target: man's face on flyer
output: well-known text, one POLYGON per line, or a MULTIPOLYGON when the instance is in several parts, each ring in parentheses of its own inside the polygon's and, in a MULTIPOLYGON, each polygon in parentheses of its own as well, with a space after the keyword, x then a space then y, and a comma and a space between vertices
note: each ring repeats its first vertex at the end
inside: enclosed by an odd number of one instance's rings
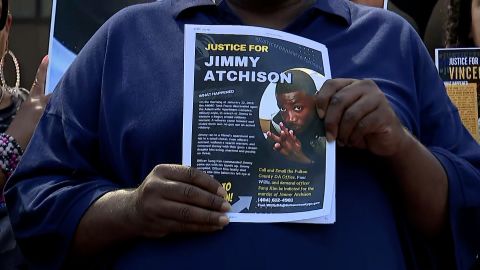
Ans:
POLYGON ((309 95, 303 91, 298 91, 294 92, 286 93, 276 95, 277 102, 277 106, 279 107, 282 118, 287 128, 293 130, 296 134, 300 134, 304 132, 311 125, 312 121, 316 115, 316 111, 315 104, 313 97, 309 95))

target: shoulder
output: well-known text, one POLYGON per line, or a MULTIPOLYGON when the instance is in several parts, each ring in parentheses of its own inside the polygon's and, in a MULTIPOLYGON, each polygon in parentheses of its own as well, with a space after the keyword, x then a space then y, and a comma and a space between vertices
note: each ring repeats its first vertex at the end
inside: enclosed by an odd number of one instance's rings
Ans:
POLYGON ((362 36, 368 41, 372 48, 376 45, 396 51, 400 50, 401 55, 406 57, 410 54, 412 49, 423 46, 423 42, 412 25, 401 16, 391 11, 380 8, 375 8, 348 2, 351 18, 351 23, 349 31, 357 36, 362 36))
POLYGON ((172 4, 174 0, 159 1, 129 6, 121 10, 108 19, 106 23, 99 29, 92 39, 97 39, 104 44, 105 51, 108 51, 110 55, 115 55, 125 50, 131 50, 146 46, 152 43, 158 44, 167 41, 182 31, 178 26, 176 18, 174 14, 174 8, 172 4))
POLYGON ((372 27, 376 26, 384 29, 395 30, 404 30, 409 31, 414 30, 408 22, 403 18, 399 15, 391 11, 380 8, 369 7, 364 5, 356 4, 348 1, 348 4, 350 11, 352 26, 368 26, 372 27))
POLYGON ((133 17, 139 16, 143 16, 158 15, 158 14, 165 15, 173 15, 173 7, 172 0, 160 0, 162 1, 157 1, 139 4, 131 5, 124 8, 115 14, 112 18, 113 20, 117 20, 122 18, 129 19, 133 17))
POLYGON ((138 4, 129 6, 121 10, 111 17, 106 23, 111 27, 122 26, 128 24, 139 24, 152 23, 152 21, 174 19, 174 14, 172 6, 172 0, 164 0, 148 3, 138 4))

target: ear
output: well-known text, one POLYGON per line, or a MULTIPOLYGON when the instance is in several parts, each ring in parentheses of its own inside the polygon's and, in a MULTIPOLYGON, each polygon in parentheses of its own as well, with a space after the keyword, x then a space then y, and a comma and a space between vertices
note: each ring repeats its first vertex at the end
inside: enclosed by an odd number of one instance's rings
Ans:
POLYGON ((3 30, 5 33, 5 52, 8 51, 9 46, 8 41, 9 43, 9 35, 13 20, 13 19, 11 15, 12 14, 8 14, 6 22, 5 27, 3 30))
POLYGON ((7 39, 11 28, 13 20, 13 18, 11 14, 8 14, 5 26, 5 30, 7 34, 7 39))

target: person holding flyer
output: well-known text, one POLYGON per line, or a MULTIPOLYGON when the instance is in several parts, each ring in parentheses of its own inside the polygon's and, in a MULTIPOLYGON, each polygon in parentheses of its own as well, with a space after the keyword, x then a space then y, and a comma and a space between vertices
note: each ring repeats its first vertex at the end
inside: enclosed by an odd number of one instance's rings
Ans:
MULTIPOLYGON (((448 98, 441 80, 420 38, 407 22, 385 10, 357 5, 345 0, 223 0, 173 0, 128 7, 107 21, 82 50, 54 92, 21 163, 4 189, 16 239, 33 268, 57 269, 70 267, 128 269, 188 269, 214 267, 229 269, 309 269, 313 267, 329 269, 470 269, 478 260, 480 249, 480 147, 462 126, 457 111, 448 98), (233 208, 225 199, 227 188, 210 176, 194 168, 178 165, 182 159, 184 28, 193 25, 201 29, 203 25, 250 25, 276 29, 324 44, 328 49, 332 79, 325 82, 315 97, 316 113, 324 122, 327 142, 337 141, 336 164, 336 223, 327 225, 268 223, 230 223, 226 213, 233 208)), ((236 61, 212 59, 222 69, 227 63, 252 67, 259 63, 254 56, 243 58, 237 55, 236 61)), ((221 73, 215 73, 209 80, 220 80, 221 73)), ((248 50, 240 46, 228 46, 234 50, 248 50)), ((279 48, 272 44, 267 50, 279 48)))

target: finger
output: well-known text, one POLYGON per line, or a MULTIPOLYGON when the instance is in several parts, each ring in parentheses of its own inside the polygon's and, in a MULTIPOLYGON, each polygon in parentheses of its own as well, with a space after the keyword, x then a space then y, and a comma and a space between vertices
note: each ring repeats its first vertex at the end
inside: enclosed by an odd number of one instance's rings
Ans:
POLYGON ((290 139, 292 140, 296 140, 295 139, 294 131, 293 130, 289 130, 288 134, 290 139))
POLYGON ((230 210, 231 206, 224 198, 206 191, 202 189, 192 185, 180 182, 172 181, 164 181, 159 189, 162 193, 162 197, 171 200, 178 202, 196 206, 204 208, 218 211, 223 212, 230 210))
POLYGON ((337 139, 339 126, 341 120, 345 111, 354 103, 358 100, 365 94, 366 90, 365 88, 358 84, 353 83, 348 85, 334 94, 331 98, 325 116, 324 120, 327 140, 330 141, 337 139))
POLYGON ((159 178, 188 183, 203 189, 213 194, 223 197, 227 195, 227 193, 220 183, 212 177, 205 173, 195 168, 181 165, 162 164, 156 166, 153 171, 154 175, 159 178))
POLYGON ((320 90, 316 93, 315 97, 317 110, 317 113, 320 119, 324 119, 326 112, 330 102, 331 97, 338 91, 347 86, 356 80, 350 79, 331 79, 324 82, 320 90))
POLYGON ((295 135, 293 130, 289 130, 288 135, 288 141, 295 145, 298 145, 298 141, 295 135))
POLYGON ((280 122, 279 127, 280 125, 281 131, 288 132, 288 130, 285 126, 283 122, 280 122))
POLYGON ((350 136, 360 120, 364 118, 368 114, 372 112, 377 109, 381 101, 381 97, 377 97, 377 95, 368 93, 348 107, 345 112, 344 112, 339 125, 337 140, 340 146, 348 144, 350 139, 350 136))
POLYGON ((293 135, 293 141, 295 145, 299 148, 301 148, 301 144, 302 145, 300 141, 300 139, 299 141, 295 135, 293 135))
POLYGON ((296 147, 301 149, 301 142, 297 140, 296 142, 295 140, 295 145, 296 147))
POLYGON ((281 142, 284 142, 287 138, 287 134, 283 129, 280 133, 280 138, 281 142))
POLYGON ((47 69, 49 61, 48 55, 43 58, 43 59, 37 70, 37 71, 34 82, 31 89, 30 94, 32 97, 36 97, 44 94, 45 90, 45 84, 47 69))
POLYGON ((285 140, 287 140, 293 138, 292 133, 293 135, 293 130, 289 130, 284 124, 282 130, 284 132, 285 136, 285 140))
POLYGON ((275 143, 274 146, 274 150, 279 151, 283 148, 282 147, 280 143, 275 143))
POLYGON ((228 217, 224 214, 218 212, 200 208, 186 204, 170 201, 162 201, 158 206, 157 218, 161 219, 162 218, 167 220, 172 219, 184 223, 190 223, 206 225, 215 226, 226 226, 229 222, 228 217))
POLYGON ((383 124, 383 118, 382 113, 378 108, 365 116, 359 121, 353 130, 348 141, 348 145, 357 148, 361 149, 365 149, 367 146, 365 137, 380 129, 383 124))
POLYGON ((267 131, 267 136, 273 140, 274 142, 278 143, 282 142, 281 141, 280 137, 274 134, 269 131, 268 133, 267 131))
POLYGON ((296 135, 295 132, 296 131, 290 130, 290 132, 289 132, 291 137, 294 142, 299 142, 299 140, 298 140, 296 135))

